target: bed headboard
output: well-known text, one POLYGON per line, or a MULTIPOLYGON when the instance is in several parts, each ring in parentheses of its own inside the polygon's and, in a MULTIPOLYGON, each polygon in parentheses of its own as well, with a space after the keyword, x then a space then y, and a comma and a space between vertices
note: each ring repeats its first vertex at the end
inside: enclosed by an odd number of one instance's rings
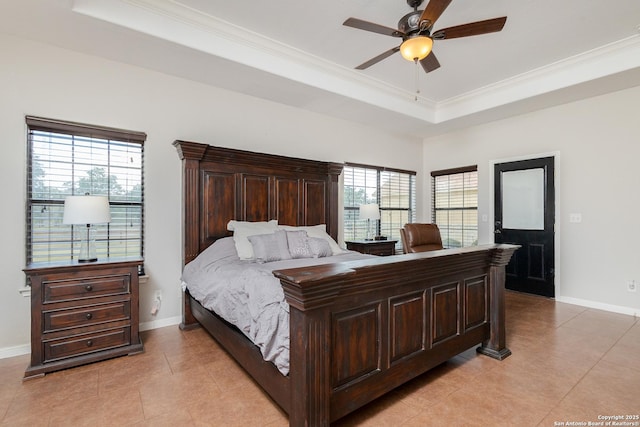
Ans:
POLYGON ((173 143, 183 164, 182 214, 183 218, 183 265, 192 260, 217 239, 230 235, 226 228, 228 221, 232 219, 243 221, 266 221, 276 219, 281 224, 296 226, 326 224, 328 233, 337 241, 338 231, 338 178, 343 168, 342 164, 309 160, 210 146, 206 144, 178 140, 173 143))

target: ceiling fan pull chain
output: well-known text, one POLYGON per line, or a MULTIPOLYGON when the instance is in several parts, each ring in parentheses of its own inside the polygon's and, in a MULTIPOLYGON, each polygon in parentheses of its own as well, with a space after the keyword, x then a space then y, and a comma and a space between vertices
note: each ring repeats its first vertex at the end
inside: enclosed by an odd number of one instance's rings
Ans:
POLYGON ((414 98, 414 101, 418 102, 418 95, 420 94, 419 81, 419 74, 418 59, 416 58, 414 59, 415 67, 415 76, 416 90, 416 94, 414 98))

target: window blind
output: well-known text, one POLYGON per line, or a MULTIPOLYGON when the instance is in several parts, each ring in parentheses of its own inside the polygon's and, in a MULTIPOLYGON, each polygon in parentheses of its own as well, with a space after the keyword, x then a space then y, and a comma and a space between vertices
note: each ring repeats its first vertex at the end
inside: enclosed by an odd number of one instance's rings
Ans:
POLYGON ((450 248, 477 245, 478 236, 478 185, 477 166, 464 167, 431 172, 433 203, 432 221, 438 225, 445 248, 450 248))
POLYGON ((375 221, 375 234, 398 240, 397 250, 401 250, 401 244, 399 230, 404 224, 415 221, 415 172, 365 165, 347 164, 343 170, 344 202, 344 228, 343 233, 345 240, 362 240, 366 238, 367 232, 367 221, 359 218, 359 206, 364 204, 377 203, 380 208, 380 221, 375 221))
POLYGON ((147 134, 142 133, 27 116, 28 174, 27 178, 26 247, 26 262, 47 262, 74 259, 79 251, 79 239, 74 237, 77 226, 62 224, 64 201, 67 196, 88 194, 108 196, 112 218, 109 224, 94 225, 98 257, 143 256, 144 213, 143 166, 144 142, 147 134))

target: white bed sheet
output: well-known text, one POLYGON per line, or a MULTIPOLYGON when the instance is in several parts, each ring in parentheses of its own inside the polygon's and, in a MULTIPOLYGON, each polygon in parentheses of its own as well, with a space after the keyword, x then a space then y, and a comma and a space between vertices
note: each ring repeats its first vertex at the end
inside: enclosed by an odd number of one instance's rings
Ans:
POLYGON ((282 374, 287 375, 289 371, 289 307, 285 300, 283 291, 279 280, 273 276, 272 271, 277 270, 364 259, 370 256, 346 250, 343 254, 322 258, 292 259, 261 264, 251 260, 240 260, 232 237, 217 240, 193 261, 185 266, 182 277, 183 286, 188 289, 190 294, 206 308, 213 311, 240 330, 255 344, 259 347, 264 359, 273 362, 282 374))

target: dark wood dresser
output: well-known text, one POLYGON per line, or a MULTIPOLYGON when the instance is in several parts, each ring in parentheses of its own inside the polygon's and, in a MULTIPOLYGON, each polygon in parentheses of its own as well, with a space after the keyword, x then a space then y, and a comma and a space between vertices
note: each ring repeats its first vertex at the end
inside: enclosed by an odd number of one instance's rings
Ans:
POLYGON ((359 241, 346 241, 345 243, 348 250, 353 250, 361 253, 382 256, 389 256, 395 254, 395 246, 398 240, 361 240, 359 241))
POLYGON ((138 310, 139 294, 138 266, 142 264, 142 259, 107 259, 89 263, 68 262, 64 263, 36 263, 28 265, 24 270, 31 284, 31 362, 24 375, 25 379, 58 370, 128 354, 143 352, 143 345, 139 336, 139 314, 138 310))

